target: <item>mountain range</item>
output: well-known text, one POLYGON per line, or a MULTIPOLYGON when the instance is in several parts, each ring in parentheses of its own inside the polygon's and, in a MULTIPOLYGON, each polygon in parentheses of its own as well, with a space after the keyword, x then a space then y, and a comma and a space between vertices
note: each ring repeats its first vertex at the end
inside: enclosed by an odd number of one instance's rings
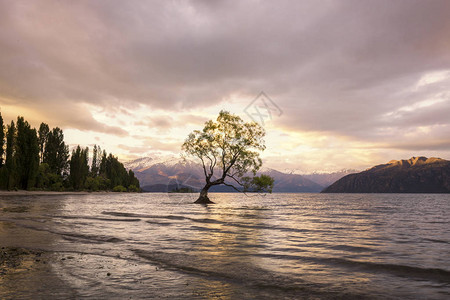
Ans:
MULTIPOLYGON (((145 157, 124 163, 125 167, 134 171, 136 177, 139 179, 142 190, 148 192, 168 192, 182 188, 188 188, 195 191, 200 190, 204 185, 205 180, 202 168, 200 164, 196 162, 175 157, 163 158, 153 157, 145 157)), ((260 172, 275 178, 273 192, 319 192, 338 179, 350 173, 352 170, 348 170, 332 173, 319 173, 304 175, 286 173, 268 168, 263 168, 260 172)), ((211 192, 235 192, 232 188, 225 186, 215 186, 210 189, 211 192)))
POLYGON ((333 184, 322 191, 328 193, 450 193, 450 161, 438 158, 416 157, 410 159, 406 160, 395 160, 391 161, 386 164, 378 165, 362 172, 348 175, 338 180, 333 184))

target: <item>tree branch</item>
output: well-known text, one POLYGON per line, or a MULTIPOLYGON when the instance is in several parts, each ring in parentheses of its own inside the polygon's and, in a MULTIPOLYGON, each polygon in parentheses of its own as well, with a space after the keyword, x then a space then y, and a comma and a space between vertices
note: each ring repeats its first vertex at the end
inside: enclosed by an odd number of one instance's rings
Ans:
POLYGON ((222 183, 226 186, 232 187, 232 188, 238 192, 246 194, 245 193, 245 192, 240 190, 231 184, 225 183, 226 182, 222 183))
POLYGON ((214 156, 214 162, 211 168, 211 173, 213 173, 213 171, 216 165, 217 161, 216 156, 214 156))
MULTIPOLYGON (((231 184, 228 184, 224 182, 223 184, 226 186, 232 187, 232 188, 238 192, 242 193, 248 197, 254 197, 259 196, 259 194, 257 195, 248 195, 248 193, 244 191, 241 191, 231 184)), ((263 196, 265 196, 264 194, 263 196)))
POLYGON ((243 184, 237 180, 234 176, 227 174, 227 176, 231 178, 238 184, 242 186, 244 186, 244 184, 243 184))
POLYGON ((221 145, 222 153, 222 169, 223 169, 222 171, 224 175, 225 172, 225 149, 223 145, 221 145))
POLYGON ((205 164, 203 158, 199 153, 198 156, 200 159, 201 160, 204 173, 207 183, 209 180, 206 170, 205 164))
POLYGON ((230 164, 224 171, 222 175, 222 179, 226 179, 224 178, 228 175, 227 174, 232 167, 235 163, 239 155, 239 152, 237 152, 233 157, 231 161, 230 160, 230 164))
POLYGON ((224 183, 224 180, 221 178, 218 179, 210 183, 213 185, 218 185, 224 183))
POLYGON ((211 177, 213 173, 213 169, 212 164, 213 166, 213 161, 209 155, 205 154, 205 155, 209 160, 210 161, 209 166, 210 174, 208 175, 211 179, 211 177))

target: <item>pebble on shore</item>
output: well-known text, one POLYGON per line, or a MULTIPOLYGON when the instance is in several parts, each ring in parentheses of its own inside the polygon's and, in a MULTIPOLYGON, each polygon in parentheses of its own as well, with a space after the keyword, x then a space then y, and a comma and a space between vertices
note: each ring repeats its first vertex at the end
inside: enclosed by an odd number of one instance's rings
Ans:
POLYGON ((28 270, 33 267, 34 264, 39 263, 46 264, 46 260, 42 256, 44 252, 22 248, 10 247, 1 247, 0 252, 0 276, 28 270))

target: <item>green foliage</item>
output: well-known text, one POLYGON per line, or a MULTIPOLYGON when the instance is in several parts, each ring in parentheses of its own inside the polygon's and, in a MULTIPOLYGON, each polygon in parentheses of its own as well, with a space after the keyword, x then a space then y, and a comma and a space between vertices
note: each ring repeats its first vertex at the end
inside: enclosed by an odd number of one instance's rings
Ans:
POLYGON ((99 189, 102 190, 110 190, 111 180, 103 176, 98 176, 96 178, 99 184, 99 189))
POLYGON ((47 163, 53 173, 61 175, 67 170, 69 154, 68 146, 65 145, 63 132, 60 128, 56 127, 51 131, 47 134, 47 139, 43 156, 43 162, 47 163))
POLYGON ((68 149, 64 143, 62 130, 58 128, 49 131, 47 123, 40 124, 39 133, 33 127, 33 130, 29 124, 23 117, 18 117, 16 125, 12 120, 7 129, 5 170, 2 173, 4 183, 0 187, 12 190, 19 189, 38 190, 63 190, 65 182, 61 174, 67 169, 68 149))
POLYGON ((134 172, 131 170, 130 169, 128 173, 128 177, 129 189, 131 186, 135 186, 137 190, 140 190, 140 185, 139 181, 135 176, 134 172))
POLYGON ((4 159, 5 149, 4 147, 5 143, 5 129, 4 122, 0 111, 0 168, 2 168, 4 163, 4 159))
POLYGON ((118 185, 113 188, 113 192, 127 192, 127 190, 124 186, 120 185, 118 185))
POLYGON ((128 175, 126 170, 123 166, 118 160, 118 159, 111 154, 110 153, 106 161, 106 177, 110 179, 111 181, 111 188, 115 188, 114 187, 119 185, 128 186, 128 175))
POLYGON ((89 171, 88 160, 88 156, 89 148, 82 149, 78 144, 77 148, 72 151, 70 162, 70 179, 71 185, 75 191, 84 188, 86 179, 88 175, 89 171))
POLYGON ((65 143, 63 131, 57 127, 50 131, 47 124, 41 123, 38 132, 30 127, 29 123, 19 116, 16 123, 12 122, 6 127, 6 150, 4 146, 5 132, 2 117, 0 113, 0 189, 18 190, 17 189, 62 191, 67 190, 80 190, 84 189, 89 191, 114 190, 136 192, 140 191, 139 181, 131 170, 127 171, 113 154, 106 155, 106 150, 102 152, 99 146, 94 145, 92 163, 89 167, 89 148, 83 149, 79 146, 73 150, 70 160, 68 147, 65 143))
POLYGON ((17 180, 16 184, 19 189, 29 189, 35 187, 39 164, 39 148, 36 130, 31 128, 27 121, 25 121, 23 117, 18 117, 17 122, 17 134, 15 147, 15 151, 17 175, 17 180))
POLYGON ((6 159, 5 163, 7 180, 6 187, 9 191, 16 188, 16 179, 17 175, 16 166, 15 147, 16 139, 16 129, 14 121, 11 121, 10 125, 7 126, 7 137, 6 139, 7 143, 6 150, 6 159))
POLYGON ((99 167, 99 173, 100 175, 104 175, 106 174, 106 170, 107 154, 106 152, 105 149, 101 155, 101 157, 99 167))
POLYGON ((244 187, 244 191, 253 192, 267 192, 271 193, 273 188, 274 183, 274 179, 268 175, 262 174, 260 176, 256 176, 252 178, 247 177, 243 178, 243 182, 245 182, 244 187))
POLYGON ((95 192, 100 190, 99 185, 99 181, 94 177, 90 177, 90 176, 86 178, 85 185, 85 189, 87 189, 89 191, 95 192))
POLYGON ((51 185, 50 176, 50 169, 48 165, 49 164, 43 163, 39 165, 39 169, 37 181, 36 186, 39 189, 45 189, 51 185))
POLYGON ((49 128, 48 124, 44 123, 41 123, 39 129, 38 134, 38 138, 40 157, 40 162, 42 163, 44 159, 44 155, 46 146, 48 141, 49 132, 49 128))
POLYGON ((93 150, 91 168, 91 174, 94 178, 95 177, 98 175, 99 165, 99 157, 100 159, 102 158, 98 155, 101 153, 100 149, 101 148, 96 146, 98 145, 94 145, 93 150))
POLYGON ((65 190, 64 189, 62 182, 57 182, 53 183, 50 187, 50 190, 52 191, 56 191, 60 192, 65 190))
POLYGON ((103 191, 110 190, 111 181, 108 179, 102 176, 95 176, 97 177, 88 176, 85 182, 84 189, 89 191, 92 192, 103 191))
POLYGON ((8 177, 8 175, 7 168, 5 167, 1 168, 0 169, 0 189, 3 190, 7 189, 8 177))
POLYGON ((264 141, 265 131, 260 125, 254 122, 244 122, 240 117, 225 111, 221 111, 215 122, 211 120, 205 123, 203 130, 196 130, 191 133, 182 145, 182 149, 189 155, 199 158, 201 162, 206 180, 206 184, 203 190, 206 194, 210 186, 222 184, 235 188, 235 190, 245 192, 245 188, 248 187, 254 183, 258 185, 257 189, 261 191, 265 190, 269 191, 271 183, 266 177, 257 179, 252 179, 244 176, 250 172, 254 177, 262 164, 259 154, 265 149, 264 141), (214 173, 218 173, 217 178, 214 173), (218 179, 213 180, 213 176, 218 179))
POLYGON ((91 170, 89 173, 88 160, 88 148, 83 150, 79 146, 74 150, 73 150, 70 162, 70 177, 71 187, 75 190, 85 189, 90 191, 109 190, 114 190, 118 185, 124 188, 121 192, 128 191, 133 192, 140 191, 139 182, 132 171, 127 172, 122 163, 120 163, 116 157, 111 154, 107 156, 105 150, 102 154, 101 159, 98 153, 98 148, 94 146, 95 151, 92 153, 101 161, 98 168, 99 172, 96 172, 96 168, 91 166, 91 170))
POLYGON ((130 184, 127 190, 129 192, 140 192, 140 187, 139 189, 136 185, 132 184, 131 186, 130 184))
POLYGON ((64 190, 64 182, 62 176, 56 174, 51 171, 49 166, 47 163, 43 163, 39 165, 39 171, 36 186, 39 190, 45 190, 60 191, 64 190))

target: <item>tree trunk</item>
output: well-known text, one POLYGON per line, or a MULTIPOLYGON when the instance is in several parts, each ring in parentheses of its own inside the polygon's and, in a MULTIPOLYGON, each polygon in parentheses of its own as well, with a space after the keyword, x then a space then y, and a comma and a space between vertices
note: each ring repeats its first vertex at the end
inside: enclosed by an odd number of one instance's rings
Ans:
POLYGON ((200 204, 210 204, 214 203, 208 197, 208 191, 211 186, 211 185, 208 184, 201 190, 199 198, 193 203, 200 204))

